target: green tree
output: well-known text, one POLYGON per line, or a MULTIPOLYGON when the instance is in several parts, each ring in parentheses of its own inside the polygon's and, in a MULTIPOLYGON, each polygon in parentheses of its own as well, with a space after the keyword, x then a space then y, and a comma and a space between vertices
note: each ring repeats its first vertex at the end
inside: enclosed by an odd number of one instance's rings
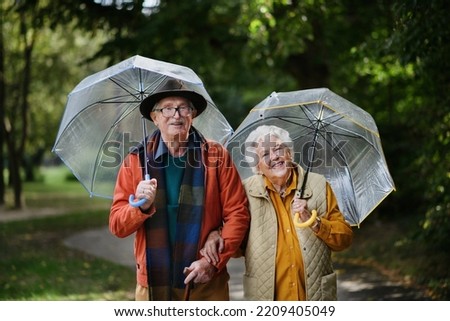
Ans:
MULTIPOLYGON (((99 42, 104 40, 106 32, 94 29, 96 38, 92 37, 92 32, 83 34, 76 30, 78 21, 75 12, 87 20, 82 14, 85 5, 62 0, 59 6, 52 1, 44 1, 13 1, 1 4, 1 17, 2 39, 0 49, 1 66, 0 89, 2 123, 1 127, 2 133, 1 149, 6 151, 6 163, 2 165, 1 187, 5 183, 4 166, 8 168, 9 182, 13 190, 15 208, 22 208, 22 179, 33 179, 35 168, 40 165, 44 156, 50 149, 62 112, 67 94, 74 85, 73 79, 80 79, 90 73, 104 67, 104 59, 90 64, 85 62, 98 50, 99 42)), ((91 19, 91 27, 99 20, 91 19)), ((0 189, 2 199, 4 199, 4 190, 0 189)), ((96 5, 90 0, 88 5, 96 5)))
MULTIPOLYGON (((4 103, 3 107, 5 112, 3 128, 4 138, 7 148, 9 159, 8 165, 9 169, 9 176, 14 192, 14 207, 21 207, 21 186, 20 170, 22 163, 24 150, 28 133, 28 111, 30 107, 28 99, 30 88, 32 51, 36 40, 39 21, 34 14, 36 8, 32 6, 28 17, 19 5, 16 11, 13 5, 8 7, 3 3, 2 9, 5 14, 2 26, 4 33, 8 33, 10 37, 18 40, 14 43, 10 42, 9 47, 3 52, 12 52, 10 62, 12 67, 9 73, 5 69, 3 81, 6 89, 8 85, 16 90, 11 91, 7 90, 8 96, 4 96, 4 103), (11 83, 5 83, 5 79, 10 79, 11 83), (11 23, 12 19, 17 20, 16 24, 11 23)), ((6 59, 4 54, 3 58, 6 59)))
MULTIPOLYGON (((449 260, 448 250, 450 243, 448 236, 450 232, 450 114, 450 99, 448 94, 450 87, 450 75, 445 71, 449 69, 450 41, 449 18, 445 12, 447 4, 445 0, 433 0, 428 2, 412 1, 404 3, 399 3, 394 7, 397 17, 395 27, 396 31, 392 39, 393 47, 401 58, 402 65, 413 64, 415 69, 417 86, 412 96, 416 97, 416 103, 405 108, 405 118, 418 150, 413 155, 410 176, 420 178, 411 182, 411 194, 419 196, 422 203, 415 209, 424 214, 420 221, 420 232, 417 241, 424 244, 431 253, 447 253, 446 259, 449 260)), ((436 260, 442 259, 432 254, 429 264, 435 266, 434 272, 436 276, 432 286, 444 297, 449 295, 450 271, 436 260)))
MULTIPOLYGON (((2 4, 0 7, 0 25, 2 28, 0 34, 0 119, 5 119, 5 81, 6 81, 4 72, 5 72, 4 54, 5 52, 4 38, 3 27, 5 19, 5 8, 2 4)), ((5 161, 5 155, 4 151, 5 139, 6 131, 4 127, 4 121, 1 121, 0 124, 0 207, 4 206, 5 202, 5 193, 6 189, 4 173, 5 161)))

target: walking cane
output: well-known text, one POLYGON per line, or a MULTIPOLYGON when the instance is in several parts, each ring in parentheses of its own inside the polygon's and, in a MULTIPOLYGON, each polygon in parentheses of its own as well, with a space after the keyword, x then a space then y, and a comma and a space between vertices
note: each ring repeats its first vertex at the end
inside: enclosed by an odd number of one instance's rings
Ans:
MULTIPOLYGON (((186 283, 184 294, 184 301, 189 301, 190 297, 190 292, 193 285, 193 281, 190 281, 187 285, 186 283)), ((186 269, 185 275, 188 276, 191 271, 187 270, 186 269)))
POLYGON ((190 293, 192 284, 192 281, 187 284, 186 283, 184 294, 184 301, 189 301, 190 297, 190 293))

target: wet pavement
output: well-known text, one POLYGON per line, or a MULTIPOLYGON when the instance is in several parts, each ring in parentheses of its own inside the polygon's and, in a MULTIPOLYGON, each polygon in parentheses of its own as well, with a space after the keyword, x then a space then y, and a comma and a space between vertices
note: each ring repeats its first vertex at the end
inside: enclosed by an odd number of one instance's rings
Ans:
MULTIPOLYGON (((423 291, 405 285, 399 282, 394 281, 370 267, 353 264, 347 264, 335 263, 335 269, 338 275, 338 300, 343 301, 405 301, 420 300, 422 301, 431 300, 423 291)), ((89 230, 74 235, 67 238, 64 242, 66 246, 87 252, 92 255, 129 267, 134 270, 133 246, 134 236, 121 239, 114 236, 110 233, 108 227, 89 230)), ((230 294, 231 300, 243 300, 243 296, 242 277, 244 269, 243 258, 238 259, 231 259, 227 266, 231 277, 230 282, 230 294)))

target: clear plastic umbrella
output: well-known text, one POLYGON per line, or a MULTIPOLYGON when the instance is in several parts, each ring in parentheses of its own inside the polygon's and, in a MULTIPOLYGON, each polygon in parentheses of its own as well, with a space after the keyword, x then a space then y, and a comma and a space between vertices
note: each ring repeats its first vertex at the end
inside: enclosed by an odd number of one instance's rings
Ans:
POLYGON ((324 175, 332 187, 338 200, 338 204, 346 219, 352 226, 359 225, 395 188, 394 183, 388 169, 382 147, 379 133, 374 120, 371 115, 359 107, 326 88, 319 88, 289 92, 274 92, 254 107, 240 125, 227 143, 227 147, 243 179, 252 175, 251 164, 246 163, 244 156, 245 141, 250 132, 260 125, 275 125, 288 131, 294 143, 294 160, 306 170, 305 181, 309 172, 314 172, 324 175))
POLYGON ((84 79, 70 92, 54 146, 53 150, 71 170, 76 177, 92 196, 112 198, 113 191, 119 167, 130 148, 143 142, 145 132, 150 132, 156 129, 153 123, 142 117, 139 111, 139 106, 142 100, 155 91, 158 86, 168 78, 181 80, 187 88, 201 94, 207 101, 207 107, 193 122, 193 126, 206 137, 224 144, 231 135, 233 130, 223 115, 216 106, 206 90, 201 80, 193 70, 187 67, 139 56, 134 56, 84 79))

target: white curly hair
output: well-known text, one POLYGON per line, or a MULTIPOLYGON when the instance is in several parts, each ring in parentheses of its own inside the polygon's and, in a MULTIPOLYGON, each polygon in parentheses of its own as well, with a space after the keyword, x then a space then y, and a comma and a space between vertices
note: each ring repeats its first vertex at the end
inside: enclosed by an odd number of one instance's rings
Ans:
POLYGON ((256 151, 260 144, 260 143, 264 142, 265 138, 269 136, 274 136, 281 140, 285 146, 285 147, 289 149, 291 155, 294 155, 293 142, 289 134, 289 132, 279 127, 271 125, 261 125, 251 132, 248 136, 245 142, 245 160, 250 166, 254 174, 258 173, 257 165, 259 161, 256 151))

